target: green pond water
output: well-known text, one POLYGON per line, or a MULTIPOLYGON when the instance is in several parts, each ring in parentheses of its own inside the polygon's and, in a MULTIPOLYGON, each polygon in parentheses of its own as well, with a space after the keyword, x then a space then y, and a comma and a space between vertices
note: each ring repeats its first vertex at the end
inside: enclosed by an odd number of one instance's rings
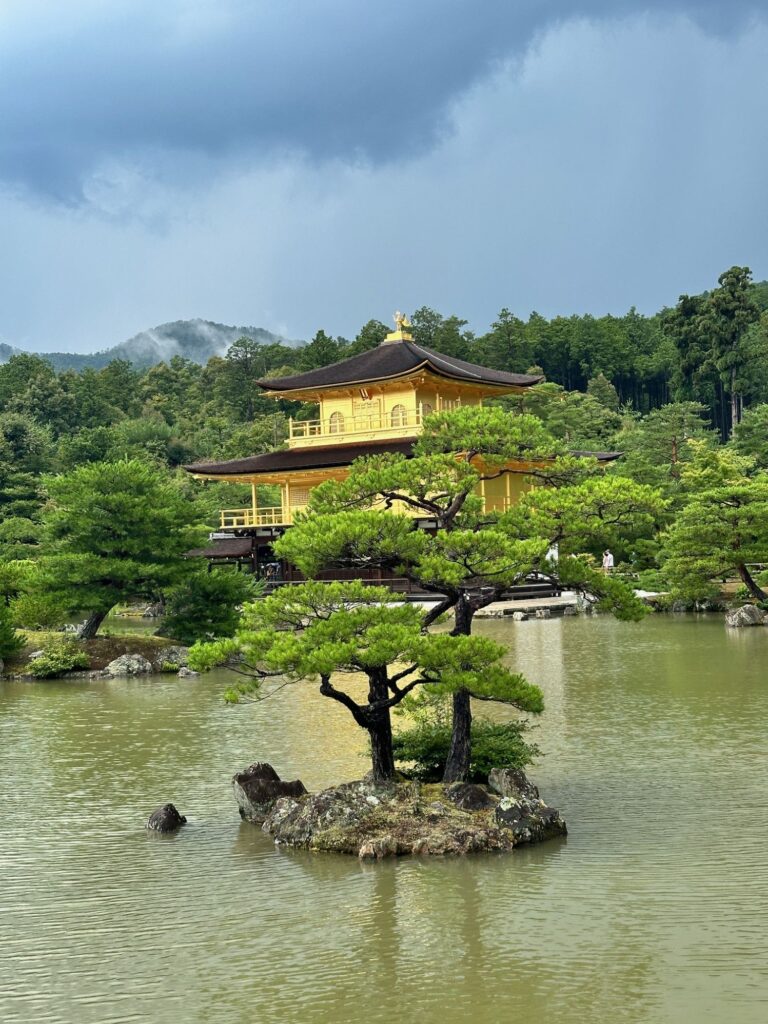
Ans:
POLYGON ((543 687, 548 705, 534 737, 547 755, 530 774, 569 822, 569 838, 502 856, 360 864, 352 858, 279 850, 259 829, 239 822, 229 788, 231 774, 256 759, 269 759, 286 778, 301 777, 309 789, 362 775, 362 737, 345 712, 304 686, 285 689, 263 705, 229 708, 220 699, 226 676, 90 682, 0 683, 0 1022, 115 1022, 418 1022, 422 1024, 512 1021, 764 1024, 768 1017, 768 629, 728 631, 720 618, 658 616, 633 626, 605 618, 483 622, 479 628, 509 645, 510 659, 543 687), (142 829, 148 812, 170 799, 191 821, 177 836, 158 836, 142 829))

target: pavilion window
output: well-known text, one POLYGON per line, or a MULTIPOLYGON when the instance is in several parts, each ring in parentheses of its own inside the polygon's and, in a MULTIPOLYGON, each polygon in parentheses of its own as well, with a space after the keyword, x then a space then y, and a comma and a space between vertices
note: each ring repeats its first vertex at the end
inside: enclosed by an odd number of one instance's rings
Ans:
POLYGON ((343 414, 337 411, 337 412, 332 413, 329 419, 329 433, 335 434, 344 432, 344 418, 343 414))
POLYGON ((293 508, 306 506, 309 501, 309 496, 310 488, 308 487, 291 486, 290 491, 290 506, 293 508))
POLYGON ((401 404, 398 404, 393 407, 390 415, 392 427, 398 427, 407 425, 407 410, 405 406, 401 404))

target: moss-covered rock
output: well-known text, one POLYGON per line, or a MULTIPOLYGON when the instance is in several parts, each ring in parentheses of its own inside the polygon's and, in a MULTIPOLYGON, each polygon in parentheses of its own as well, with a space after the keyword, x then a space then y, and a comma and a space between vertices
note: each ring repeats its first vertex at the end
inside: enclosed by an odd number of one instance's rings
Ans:
POLYGON ((321 851, 351 854, 364 859, 379 859, 401 855, 460 855, 477 852, 508 851, 519 845, 565 835, 567 827, 558 812, 544 804, 533 785, 519 786, 516 795, 501 796, 484 786, 449 785, 399 781, 386 785, 360 780, 302 796, 282 796, 276 800, 264 818, 262 829, 275 837, 276 844, 321 851))

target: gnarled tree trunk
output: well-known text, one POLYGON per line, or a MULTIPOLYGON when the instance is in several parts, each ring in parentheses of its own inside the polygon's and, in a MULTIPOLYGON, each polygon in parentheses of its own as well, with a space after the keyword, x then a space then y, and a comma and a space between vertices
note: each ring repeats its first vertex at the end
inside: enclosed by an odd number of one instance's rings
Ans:
POLYGON ((107 611, 92 612, 80 629, 78 634, 80 639, 92 639, 96 634, 100 626, 108 613, 107 611))
MULTIPOLYGON (((369 713, 366 727, 370 737, 373 779, 378 782, 386 782, 394 777, 395 770, 392 741, 390 710, 386 708, 375 708, 369 713)), ((380 669, 369 676, 369 703, 374 704, 379 701, 386 701, 389 696, 386 669, 380 669)))
POLYGON ((746 565, 739 563, 738 568, 739 575, 750 594, 754 598, 759 601, 764 601, 768 600, 768 596, 755 581, 749 571, 746 565))
POLYGON ((469 768, 471 756, 471 724, 472 718, 470 693, 465 689, 461 689, 453 694, 453 718, 451 743, 443 777, 443 782, 450 782, 461 781, 466 778, 469 768))
MULTIPOLYGON (((469 691, 461 688, 453 696, 452 737, 443 777, 444 782, 460 781, 466 778, 469 768, 471 756, 471 700, 469 691)), ((470 635, 475 608, 475 604, 466 593, 461 593, 455 607, 455 625, 452 631, 453 635, 470 635)))

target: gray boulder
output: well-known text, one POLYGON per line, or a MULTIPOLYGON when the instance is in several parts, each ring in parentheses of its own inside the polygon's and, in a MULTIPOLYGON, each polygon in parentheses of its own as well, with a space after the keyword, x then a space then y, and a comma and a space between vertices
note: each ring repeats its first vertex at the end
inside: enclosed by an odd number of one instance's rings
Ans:
POLYGON ((136 676, 153 672, 153 667, 151 663, 141 655, 135 654, 124 654, 115 659, 106 666, 105 670, 108 675, 112 677, 125 676, 136 676))
POLYGON ((183 665, 178 671, 177 676, 182 678, 189 677, 195 677, 200 675, 200 673, 189 668, 183 665))
POLYGON ((527 613, 523 611, 516 611, 512 613, 512 617, 513 621, 526 621, 529 617, 527 613))
POLYGON ((366 837, 364 832, 358 836, 357 831, 373 813, 385 807, 392 798, 394 787, 381 786, 369 781, 362 780, 340 785, 309 796, 305 801, 287 797, 277 801, 264 821, 262 828, 275 836, 278 842, 294 846, 309 846, 318 836, 330 834, 340 837, 348 833, 347 838, 341 842, 340 852, 357 853, 366 837))
POLYGON ((398 843, 392 836, 387 835, 371 840, 364 841, 361 845, 358 854, 359 859, 364 860, 378 860, 393 856, 397 856, 398 852, 398 843))
POLYGON ((188 665, 189 648, 181 645, 170 645, 159 650, 155 658, 155 663, 159 668, 165 663, 175 664, 182 668, 188 665))
POLYGON ((538 619, 545 619, 551 617, 551 610, 547 607, 543 607, 545 608, 540 608, 535 611, 535 617, 538 619))
POLYGON ((508 797, 518 800, 524 798, 530 800, 538 800, 540 797, 538 789, 527 777, 521 769, 505 768, 493 768, 489 774, 488 779, 489 788, 503 797, 508 797))
POLYGON ((446 791, 447 798, 462 810, 473 811, 484 809, 492 805, 493 800, 484 787, 470 783, 457 782, 447 786, 446 791))
POLYGON ((262 824, 272 810, 278 800, 282 798, 291 798, 295 800, 308 792, 300 780, 282 781, 272 766, 267 763, 257 762, 233 777, 233 791, 241 819, 257 824, 262 824))
POLYGON ((766 613, 754 605, 748 604, 727 612, 725 616, 726 625, 732 628, 763 625, 766 618, 766 613))
POLYGON ((148 820, 145 827, 150 830, 166 833, 175 831, 187 822, 186 817, 180 813, 172 803, 168 803, 154 810, 148 820))
POLYGON ((546 806, 541 800, 531 801, 524 798, 517 800, 510 797, 503 797, 495 809, 495 818, 499 826, 511 831, 516 845, 534 842, 539 842, 562 835, 566 835, 567 831, 565 823, 556 809, 546 806))

